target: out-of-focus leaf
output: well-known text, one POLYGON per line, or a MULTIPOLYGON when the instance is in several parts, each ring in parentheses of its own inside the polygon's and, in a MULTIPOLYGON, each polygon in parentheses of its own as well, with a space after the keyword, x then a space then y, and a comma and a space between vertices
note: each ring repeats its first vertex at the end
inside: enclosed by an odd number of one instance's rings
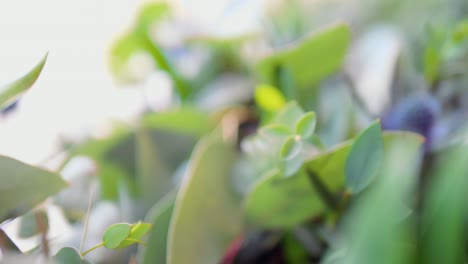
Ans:
POLYGON ((35 212, 31 211, 21 217, 20 220, 19 232, 18 236, 21 238, 28 238, 36 235, 40 233, 40 231, 38 227, 37 226, 36 214, 44 220, 42 220, 48 227, 49 221, 48 216, 46 212, 42 210, 39 210, 35 212))
POLYGON ((119 223, 111 226, 106 229, 102 238, 103 246, 110 249, 114 249, 117 248, 122 245, 122 244, 130 235, 130 234, 132 227, 130 224, 124 223, 119 223))
POLYGON ((241 230, 242 221, 240 205, 233 193, 229 188, 231 182, 230 175, 236 156, 233 147, 221 142, 217 134, 202 140, 195 149, 188 169, 177 197, 169 232, 167 264, 190 263, 196 264, 215 263, 220 260, 226 248, 232 240, 241 230))
POLYGON ((80 254, 73 248, 69 247, 63 247, 54 257, 54 262, 57 264, 82 264, 86 263, 83 259, 82 261, 80 254))
POLYGON ((190 134, 196 136, 201 136, 207 133, 214 128, 214 125, 208 114, 196 109, 189 107, 182 107, 182 108, 170 110, 165 112, 159 113, 155 113, 147 115, 143 118, 143 125, 148 128, 163 129, 180 133, 185 134, 190 134))
POLYGON ((12 103, 22 94, 34 84, 38 78, 46 62, 48 54, 46 54, 38 64, 25 75, 15 81, 4 86, 0 87, 0 108, 2 109, 6 107, 12 103))
POLYGON ((428 189, 428 195, 423 212, 423 233, 422 263, 461 263, 465 258, 466 242, 463 235, 466 231, 465 227, 468 214, 465 197, 466 197, 466 188, 468 181, 466 173, 468 170, 468 152, 465 146, 451 150, 444 154, 434 173, 428 189))
POLYGON ((346 173, 346 188, 352 193, 359 193, 370 184, 377 174, 381 164, 383 156, 383 150, 382 133, 379 121, 376 121, 372 124, 359 135, 355 141, 348 156, 345 169, 346 173))
POLYGON ((132 224, 129 236, 117 247, 118 249, 127 247, 136 243, 139 243, 143 241, 141 240, 144 236, 148 234, 152 227, 152 224, 149 223, 139 222, 138 223, 132 224))
POLYGON ((151 24, 162 18, 168 12, 168 7, 166 3, 148 3, 142 7, 142 8, 136 22, 135 28, 127 32, 116 40, 110 52, 110 62, 111 70, 118 79, 124 82, 131 82, 135 81, 134 78, 128 70, 128 66, 127 64, 131 56, 140 52, 148 52, 148 44, 142 39, 141 34, 146 34, 150 28, 151 24))
POLYGON ((110 57, 111 63, 111 68, 116 77, 125 82, 132 82, 139 81, 130 73, 128 66, 129 59, 135 54, 141 52, 150 56, 157 67, 167 72, 171 77, 175 84, 175 88, 181 98, 185 99, 189 96, 191 91, 188 84, 178 73, 166 57, 161 47, 153 41, 150 35, 151 25, 164 16, 168 10, 168 5, 165 3, 150 3, 143 7, 135 27, 118 39, 112 48, 110 57))
POLYGON ((438 79, 440 73, 440 69, 442 62, 440 51, 436 49, 436 48, 432 46, 427 46, 424 55, 424 73, 426 80, 429 84, 431 84, 438 79))
POLYGON ((308 85, 315 84, 339 69, 347 51, 350 40, 350 32, 348 28, 345 24, 340 23, 321 30, 313 34, 302 41, 292 46, 279 51, 270 56, 265 58, 259 62, 257 69, 264 78, 271 83, 275 79, 276 67, 281 66, 287 67, 290 71, 296 83, 300 88, 308 85))
MULTIPOLYGON (((103 198, 113 200, 118 198, 118 186, 119 182, 123 182, 129 188, 130 192, 133 196, 138 196, 140 193, 137 168, 143 165, 136 158, 138 149, 137 146, 137 133, 129 128, 119 128, 111 136, 105 139, 92 139, 76 149, 72 155, 82 155, 90 157, 96 161, 99 172, 101 190, 103 198)), ((163 116, 159 117, 153 122, 150 119, 149 124, 143 124, 144 134, 148 134, 142 142, 140 137, 142 145, 149 144, 144 142, 151 142, 151 147, 147 146, 145 151, 151 151, 152 158, 161 160, 153 160, 151 166, 156 166, 149 171, 156 169, 158 179, 169 178, 172 173, 182 162, 188 158, 192 149, 196 142, 195 128, 192 126, 179 125, 177 121, 172 123, 168 116, 178 117, 178 114, 171 113, 166 116, 162 113, 163 116)), ((160 197, 164 196, 166 192, 159 194, 153 193, 160 197)), ((145 185, 145 188, 150 188, 152 185, 145 185)), ((191 114, 184 115, 181 116, 190 116, 191 114)), ((165 188, 167 192, 170 188, 165 188)), ((199 120, 202 120, 201 115, 199 120)))
POLYGON ((261 179, 252 187, 252 191, 248 194, 245 204, 245 210, 249 220, 253 223, 268 228, 277 228, 281 227, 288 228, 292 227, 299 223, 304 221, 315 214, 318 214, 325 210, 325 206, 320 199, 316 191, 310 183, 305 171, 302 171, 293 177, 285 178, 280 178, 277 172, 273 171, 261 179))
POLYGON ((153 227, 149 234, 146 246, 140 245, 138 251, 138 255, 139 263, 145 264, 166 263, 167 247, 169 227, 174 207, 175 197, 176 192, 170 193, 164 198, 157 203, 155 205, 148 213, 145 221, 152 223, 153 227))
POLYGON ((408 245, 411 241, 411 234, 407 232, 411 226, 411 221, 402 221, 401 216, 405 214, 407 210, 405 204, 410 204, 412 200, 411 194, 415 192, 418 167, 421 156, 422 137, 409 133, 403 133, 386 144, 384 160, 375 184, 354 202, 351 209, 344 219, 343 241, 331 251, 327 263, 384 263, 388 264, 397 263, 414 263, 410 260, 412 253, 408 245))
POLYGON ((306 139, 312 136, 315 130, 316 124, 316 116, 314 112, 308 112, 297 121, 295 127, 295 133, 305 139, 306 139))
POLYGON ((0 157, 0 168, 2 168, 0 175, 0 223, 7 219, 16 217, 25 213, 44 200, 49 196, 56 194, 67 185, 65 181, 58 174, 31 166, 11 158, 5 157, 0 157))
MULTIPOLYGON (((311 184, 308 176, 306 170, 314 173, 328 191, 334 194, 344 190, 345 186, 345 164, 353 142, 349 141, 341 144, 323 153, 305 161, 303 169, 292 177, 286 178, 277 177, 279 172, 271 172, 258 181, 252 188, 246 199, 245 209, 248 219, 252 222, 263 227, 274 228, 291 227, 300 223, 323 212, 327 209, 316 189, 311 184)), ((384 146, 384 151, 395 142, 408 137, 410 141, 422 139, 413 133, 398 132, 391 132, 383 134, 384 146)))
POLYGON ((167 194, 167 191, 171 189, 173 183, 171 177, 171 173, 165 169, 163 162, 162 164, 161 154, 157 146, 151 137, 151 133, 144 129, 141 129, 136 132, 136 151, 135 155, 136 165, 136 178, 137 184, 145 211, 165 195, 167 194))
POLYGON ((256 103, 260 108, 261 109, 268 112, 272 112, 276 111, 280 109, 286 104, 285 99, 281 92, 276 88, 272 86, 268 85, 261 85, 256 88, 255 93, 255 99, 256 103))
POLYGON ((300 107, 298 103, 293 101, 288 103, 274 118, 271 123, 285 126, 292 129, 294 128, 297 121, 303 116, 304 112, 302 108, 300 107))
POLYGON ((457 42, 459 43, 463 41, 468 38, 468 19, 466 19, 458 24, 455 29, 453 35, 453 39, 457 42))
POLYGON ((297 140, 295 136, 289 136, 284 142, 281 148, 280 153, 280 157, 283 159, 290 159, 299 154, 301 149, 301 142, 297 140))
POLYGON ((150 28, 154 22, 156 22, 165 16, 170 10, 170 9, 167 3, 163 2, 151 2, 143 5, 140 10, 138 15, 137 22, 137 29, 142 30, 146 30, 150 29, 150 28))

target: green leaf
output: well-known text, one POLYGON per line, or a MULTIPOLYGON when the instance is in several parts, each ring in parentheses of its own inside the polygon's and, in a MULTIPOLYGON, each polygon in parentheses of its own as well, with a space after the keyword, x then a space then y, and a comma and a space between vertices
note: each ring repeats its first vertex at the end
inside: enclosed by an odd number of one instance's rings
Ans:
POLYGON ((335 258, 333 262, 329 259, 327 263, 383 263, 387 264, 398 263, 413 263, 410 258, 412 254, 411 250, 411 234, 406 231, 414 224, 410 218, 403 222, 401 217, 406 214, 408 209, 405 205, 413 204, 414 200, 413 194, 416 190, 421 153, 421 148, 423 141, 422 137, 407 133, 386 142, 384 160, 374 185, 354 200, 350 209, 343 220, 342 241, 336 244, 329 256, 335 258))
POLYGON ((137 28, 140 30, 148 30, 151 28, 152 24, 158 21, 163 18, 169 13, 170 9, 168 4, 163 2, 150 2, 152 3, 147 3, 142 6, 139 12, 137 20, 137 28))
POLYGON ((136 167, 136 180, 140 196, 142 199, 142 207, 146 211, 160 199, 166 195, 168 190, 172 189, 173 182, 169 171, 164 169, 165 167, 159 150, 158 152, 158 146, 151 137, 151 133, 143 128, 136 132, 136 151, 135 155, 136 167))
POLYGON ((37 223, 36 214, 38 214, 38 216, 42 218, 42 220, 46 225, 47 228, 49 224, 49 219, 47 214, 45 211, 41 210, 34 210, 36 211, 31 211, 22 216, 20 219, 19 234, 18 234, 20 238, 28 238, 36 235, 40 233, 40 231, 38 227, 37 228, 37 223))
POLYGON ((138 249, 138 263, 146 264, 161 263, 166 263, 168 235, 169 226, 173 212, 176 192, 172 192, 157 203, 155 205, 148 213, 144 221, 151 222, 153 227, 148 236, 147 242, 147 246, 140 245, 138 249))
POLYGON ((184 134, 190 134, 196 136, 200 136, 204 135, 210 131, 214 128, 214 122, 210 119, 208 114, 201 111, 192 107, 185 106, 177 109, 172 109, 168 111, 159 113, 155 113, 147 115, 143 118, 143 125, 148 128, 164 129, 165 130, 172 131, 184 134))
POLYGON ((254 224, 267 228, 291 228, 307 219, 315 214, 318 214, 325 210, 325 206, 318 197, 318 195, 310 183, 305 171, 301 171, 297 175, 287 178, 280 178, 278 171, 273 171, 266 175, 255 184, 246 198, 245 205, 245 211, 249 221, 254 224))
POLYGON ((152 224, 148 223, 138 222, 136 223, 131 225, 131 230, 129 236, 117 247, 116 248, 118 249, 127 247, 136 243, 140 243, 144 241, 140 240, 146 235, 148 234, 152 227, 152 224))
POLYGON ((273 124, 282 125, 292 129, 294 129, 296 122, 303 116, 304 112, 297 102, 293 101, 287 104, 274 118, 271 123, 273 124))
POLYGON ((303 40, 292 46, 279 51, 259 62, 257 68, 259 72, 268 82, 272 83, 275 78, 276 71, 275 70, 277 66, 286 67, 291 73, 296 84, 301 88, 312 84, 316 84, 334 72, 340 69, 348 48, 350 41, 350 30, 345 24, 340 23, 325 28, 309 36, 303 40))
POLYGON ((442 60, 440 50, 436 49, 433 45, 429 45, 425 50, 424 57, 424 73, 426 80, 430 85, 434 83, 439 77, 440 73, 440 68, 442 65, 442 60))
POLYGON ((190 263, 194 264, 217 263, 221 258, 224 251, 234 237, 240 233, 242 224, 242 217, 240 205, 230 188, 231 184, 231 171, 237 156, 233 147, 222 142, 218 135, 213 135, 202 140, 195 149, 182 185, 178 193, 169 231, 167 264, 190 263))
POLYGON ((383 150, 382 133, 379 121, 376 121, 361 133, 354 142, 346 163, 346 188, 352 193, 359 193, 369 185, 376 176, 381 164, 383 156, 383 150))
POLYGON ((54 195, 67 186, 66 182, 58 174, 42 169, 31 166, 11 158, 0 156, 0 166, 1 170, 0 179, 0 223, 7 219, 16 217, 25 213, 44 200, 49 196, 54 195))
POLYGON ((46 62, 48 54, 46 54, 40 62, 32 69, 25 75, 15 81, 4 86, 0 88, 0 108, 4 108, 13 102, 22 94, 34 84, 38 78, 46 62))
MULTIPOLYGON (((345 189, 345 166, 353 141, 348 141, 337 146, 306 161, 303 169, 293 176, 288 178, 280 177, 280 171, 271 171, 254 184, 246 198, 245 207, 246 217, 253 223, 260 226, 268 228, 285 228, 292 227, 322 213, 327 209, 316 189, 311 184, 306 171, 307 170, 317 175, 317 177, 326 188, 333 194, 337 194, 345 189)), ((421 137, 411 133, 401 132, 390 132, 383 135, 385 149, 396 141, 406 139, 410 141, 421 141, 421 137)))
POLYGON ((305 139, 306 139, 313 135, 316 125, 316 114, 313 112, 309 112, 304 115, 296 122, 295 129, 296 134, 300 136, 305 139))
POLYGON ((102 241, 103 242, 103 246, 110 249, 115 249, 119 247, 130 235, 131 230, 132 228, 130 224, 126 223, 120 223, 112 225, 105 230, 102 241))
POLYGON ((268 85, 263 84, 258 86, 255 91, 255 101, 258 107, 263 110, 269 112, 273 112, 278 110, 282 108, 286 103, 285 99, 282 93, 275 87, 268 85))
POLYGON ((468 168, 468 164, 467 160, 468 152, 465 145, 446 151, 440 155, 440 160, 430 178, 432 180, 428 186, 427 198, 424 204, 422 219, 422 236, 423 240, 422 251, 422 259, 421 263, 450 263, 462 263, 465 258, 466 240, 464 235, 466 231, 467 209, 465 200, 468 181, 466 175, 468 168))
POLYGON ((289 136, 284 142, 280 150, 280 157, 283 159, 291 159, 298 155, 300 153, 301 149, 301 141, 297 140, 296 136, 289 136))
POLYGON ((73 248, 69 247, 65 247, 61 249, 60 249, 58 253, 54 256, 54 263, 61 264, 81 264, 85 263, 85 261, 81 259, 81 257, 79 253, 73 248))
POLYGON ((258 134, 264 137, 271 137, 275 138, 282 137, 286 137, 292 135, 292 133, 291 129, 283 125, 273 124, 272 125, 268 125, 263 127, 259 129, 258 134))

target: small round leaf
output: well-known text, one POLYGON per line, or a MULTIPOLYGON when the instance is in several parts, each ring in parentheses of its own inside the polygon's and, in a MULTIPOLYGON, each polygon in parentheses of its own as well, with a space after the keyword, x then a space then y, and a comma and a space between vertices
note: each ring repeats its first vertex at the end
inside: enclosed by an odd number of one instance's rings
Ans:
POLYGON ((81 264, 83 263, 80 255, 74 248, 69 247, 65 247, 61 249, 60 249, 56 255, 54 257, 54 263, 61 264, 81 264))
POLYGON ((296 122, 295 129, 296 134, 301 136, 303 138, 308 138, 313 135, 316 125, 316 114, 313 112, 309 112, 304 115, 296 122))
POLYGON ((131 230, 131 225, 126 223, 119 223, 111 226, 107 228, 103 236, 103 243, 104 247, 111 249, 113 249, 117 248, 129 237, 131 230))

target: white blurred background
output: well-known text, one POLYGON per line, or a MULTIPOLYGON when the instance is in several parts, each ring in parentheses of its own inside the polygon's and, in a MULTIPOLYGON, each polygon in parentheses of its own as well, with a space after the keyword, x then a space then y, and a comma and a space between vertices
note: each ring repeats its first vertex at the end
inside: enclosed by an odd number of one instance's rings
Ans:
MULTIPOLYGON (((32 164, 39 164, 56 150, 59 137, 66 135, 78 136, 88 129, 102 127, 111 120, 128 120, 138 114, 143 105, 140 93, 135 89, 122 89, 114 84, 109 71, 107 54, 112 41, 130 25, 140 5, 146 1, 124 0, 117 1, 105 0, 86 0, 74 1, 52 0, 15 0, 13 1, 0 1, 0 85, 7 83, 21 76, 36 64, 45 53, 49 51, 49 57, 43 72, 36 83, 20 102, 17 111, 9 117, 0 120, 0 154, 7 155, 32 164)), ((177 7, 177 13, 201 28, 205 27, 219 34, 248 30, 258 22, 257 16, 264 0, 247 1, 215 0, 180 0, 171 2, 177 7), (229 16, 225 16, 225 10, 229 9, 229 16)))

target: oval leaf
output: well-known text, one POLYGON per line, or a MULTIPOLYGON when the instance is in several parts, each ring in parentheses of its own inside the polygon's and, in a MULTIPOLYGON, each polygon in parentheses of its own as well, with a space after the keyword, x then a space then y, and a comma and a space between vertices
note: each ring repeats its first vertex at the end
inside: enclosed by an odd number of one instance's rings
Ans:
POLYGON ((39 76, 44 66, 47 59, 48 54, 46 54, 40 62, 24 76, 11 83, 4 86, 0 88, 0 108, 6 107, 12 103, 22 94, 33 85, 39 76))
POLYGON ((353 144, 352 148, 347 159, 345 168, 346 174, 346 186, 351 193, 358 193, 368 186, 376 176, 382 161, 383 155, 383 150, 382 133, 379 120, 372 124, 359 135, 353 144))
POLYGON ((119 247, 129 236, 131 231, 131 225, 127 223, 119 223, 111 226, 107 228, 103 236, 103 246, 110 249, 114 249, 119 247))
POLYGON ((306 139, 313 135, 316 125, 316 114, 313 112, 308 112, 297 121, 295 126, 295 130, 296 134, 306 139))
POLYGON ((288 160, 293 158, 298 154, 300 153, 301 148, 301 144, 300 140, 297 139, 296 136, 289 136, 284 142, 280 150, 280 157, 283 159, 288 160))
POLYGON ((68 247, 63 247, 54 257, 54 263, 61 264, 82 264, 83 262, 80 255, 74 248, 68 247))

